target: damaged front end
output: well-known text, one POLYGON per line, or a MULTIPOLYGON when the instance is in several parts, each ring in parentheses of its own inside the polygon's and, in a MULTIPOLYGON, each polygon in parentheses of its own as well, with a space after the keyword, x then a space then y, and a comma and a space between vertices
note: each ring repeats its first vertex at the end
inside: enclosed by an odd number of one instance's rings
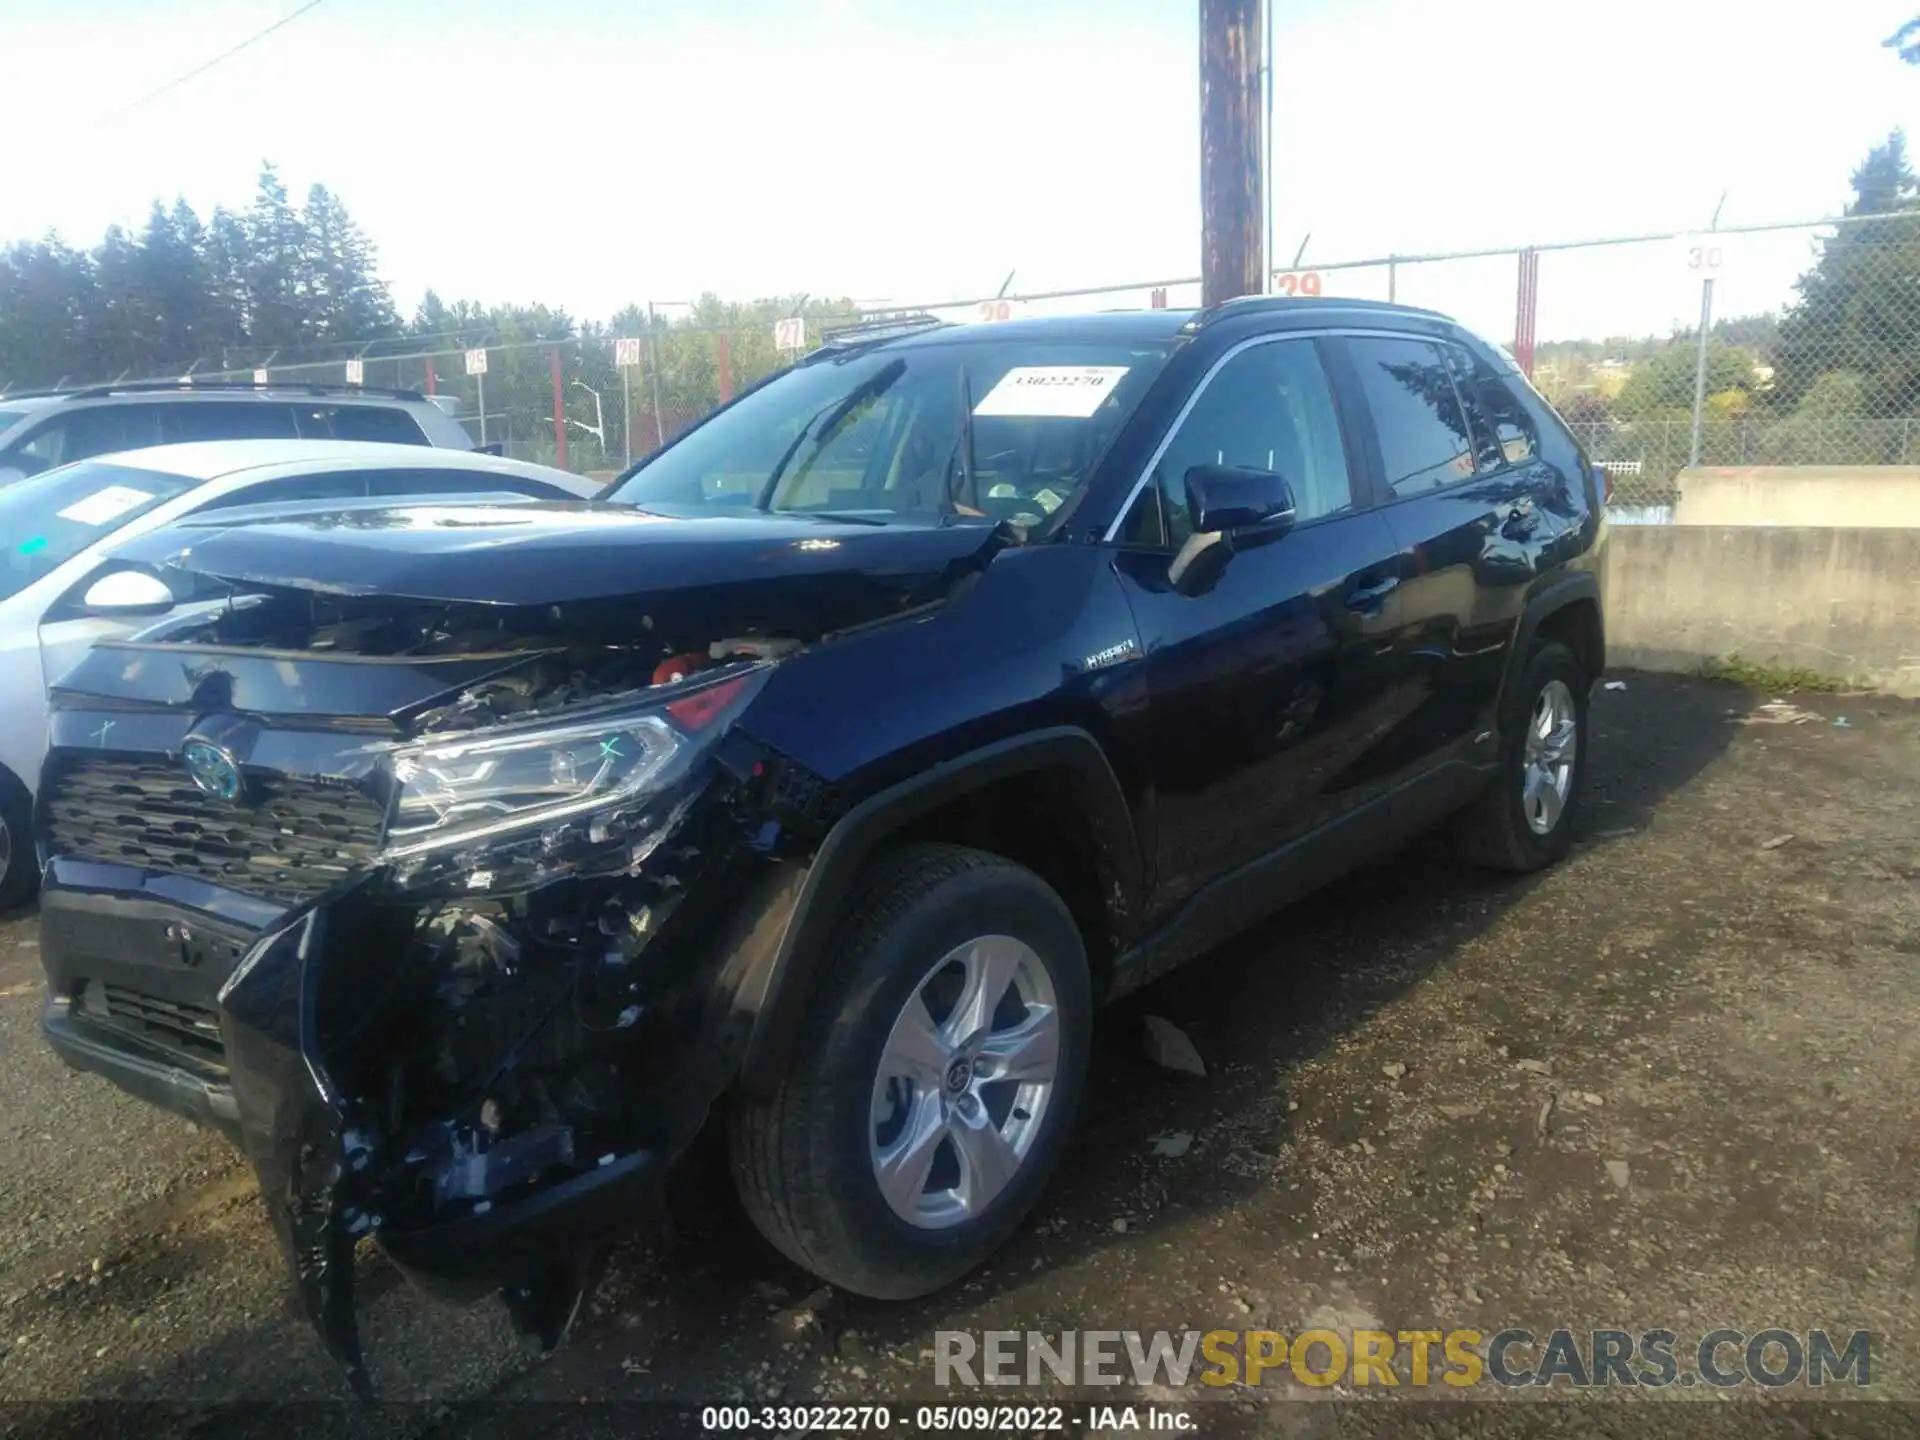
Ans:
POLYGON ((376 867, 264 935, 241 960, 218 996, 242 1144, 255 1166, 310 1317, 358 1392, 371 1393, 354 1321, 354 1249, 369 1236, 427 1287, 464 1300, 498 1287, 520 1328, 551 1349, 596 1281, 616 1231, 644 1213, 664 1165, 691 1141, 728 1074, 713 950, 696 918, 754 863, 750 756, 727 751, 728 723, 754 694, 768 667, 748 661, 600 703, 388 748, 382 770, 392 788, 387 842, 376 867))
POLYGON ((660 634, 634 645, 564 645, 538 628, 554 616, 455 609, 265 594, 186 635, 97 650, 62 687, 42 831, 49 851, 50 1038, 75 1062, 130 1083, 101 1053, 101 1037, 128 1042, 131 1015, 188 1013, 195 997, 173 989, 135 1012, 124 996, 193 982, 164 949, 245 906, 263 920, 206 1003, 204 1054, 218 1053, 240 1144, 254 1165, 309 1316, 358 1393, 372 1394, 354 1315, 354 1251, 370 1237, 423 1288, 464 1301, 498 1289, 518 1326, 550 1349, 563 1335, 621 1231, 647 1214, 665 1168, 695 1136, 738 1059, 726 970, 741 891, 770 868, 779 828, 769 796, 782 764, 733 727, 795 640, 750 635, 704 644, 660 634), (398 697, 389 716, 312 716, 329 692, 398 697), (364 812, 368 843, 351 854, 341 825, 364 812), (203 790, 227 765, 231 793, 203 790), (279 898, 277 914, 247 896, 279 898))
POLYGON ((292 521, 153 540, 135 562, 180 567, 231 587, 230 604, 91 651, 53 691, 52 745, 40 792, 47 1039, 65 1058, 148 1099, 233 1130, 253 1163, 312 1321, 360 1394, 372 1390, 354 1319, 354 1251, 369 1238, 424 1287, 462 1299, 500 1290, 521 1329, 555 1345, 595 1282, 618 1230, 637 1219, 736 1071, 753 1017, 743 966, 778 926, 818 827, 820 780, 752 740, 739 722, 779 667, 846 630, 936 606, 985 565, 1002 542, 988 530, 888 530, 800 521, 668 522, 652 516, 523 507, 407 526, 344 527, 292 521))
POLYGON ((708 906, 753 854, 740 791, 755 762, 722 754, 727 721, 752 697, 766 666, 748 663, 623 700, 389 750, 393 816, 378 867, 261 939, 243 958, 218 996, 242 1138, 291 1261, 308 1315, 358 1391, 371 1393, 354 1322, 354 1248, 370 1235, 413 1277, 460 1299, 499 1287, 519 1327, 551 1348, 596 1280, 616 1230, 641 1215, 664 1165, 691 1141, 728 1074, 720 1029, 713 956, 685 909, 708 906))

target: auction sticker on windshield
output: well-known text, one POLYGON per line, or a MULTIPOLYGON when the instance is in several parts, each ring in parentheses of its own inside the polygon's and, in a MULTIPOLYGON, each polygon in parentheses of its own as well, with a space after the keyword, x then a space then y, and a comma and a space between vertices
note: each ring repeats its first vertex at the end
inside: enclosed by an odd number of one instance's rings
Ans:
POLYGON ((105 524, 138 507, 152 501, 155 497, 150 493, 129 486, 109 485, 58 512, 59 517, 80 524, 97 527, 105 524))
POLYGON ((974 415, 983 416, 1090 418, 1130 368, 1125 366, 1021 366, 1011 369, 975 407, 974 415))

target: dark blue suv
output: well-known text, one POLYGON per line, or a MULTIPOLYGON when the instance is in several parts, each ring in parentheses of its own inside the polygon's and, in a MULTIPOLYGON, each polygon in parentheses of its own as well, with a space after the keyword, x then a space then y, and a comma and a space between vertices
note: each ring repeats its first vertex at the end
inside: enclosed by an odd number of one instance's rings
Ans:
POLYGON ((1525 872, 1564 855, 1584 773, 1589 690, 1603 667, 1603 479, 1506 356, 1436 314, 1355 302, 1246 300, 1196 314, 1150 312, 959 327, 911 320, 844 333, 632 470, 595 503, 424 506, 211 518, 141 540, 121 557, 189 595, 232 597, 93 652, 58 688, 40 807, 47 1038, 71 1063, 230 1133, 253 1160, 309 1310, 332 1353, 365 1388, 351 1292, 356 1244, 373 1238, 409 1273, 460 1294, 500 1289, 521 1326, 556 1344, 621 1228, 710 1118, 726 1125, 744 1204, 776 1246, 831 1282, 874 1297, 917 1296, 965 1274, 1015 1229, 1063 1154, 1086 1074, 1092 1010, 1412 834, 1445 823, 1471 858, 1525 872))

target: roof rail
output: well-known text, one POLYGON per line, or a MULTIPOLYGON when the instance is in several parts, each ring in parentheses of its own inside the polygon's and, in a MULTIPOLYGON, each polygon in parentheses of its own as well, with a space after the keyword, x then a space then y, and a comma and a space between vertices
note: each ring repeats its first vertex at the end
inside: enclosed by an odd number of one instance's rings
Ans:
POLYGON ((951 323, 925 312, 888 316, 854 323, 821 332, 822 347, 851 344, 864 344, 944 326, 951 323))
POLYGON ((43 392, 49 394, 63 394, 70 398, 99 398, 122 394, 211 391, 239 393, 273 391, 291 391, 316 395, 361 395, 417 401, 428 398, 421 392, 409 389, 392 389, 358 385, 269 380, 265 382, 228 380, 199 380, 188 377, 183 379, 130 382, 86 387, 64 392, 43 392))
POLYGON ((1196 331, 1218 321, 1251 312, 1278 311, 1313 308, 1376 311, 1444 320, 1451 318, 1436 311, 1394 302, 1340 297, 1301 297, 1263 294, 1234 297, 1197 312, 1188 324, 1196 331))

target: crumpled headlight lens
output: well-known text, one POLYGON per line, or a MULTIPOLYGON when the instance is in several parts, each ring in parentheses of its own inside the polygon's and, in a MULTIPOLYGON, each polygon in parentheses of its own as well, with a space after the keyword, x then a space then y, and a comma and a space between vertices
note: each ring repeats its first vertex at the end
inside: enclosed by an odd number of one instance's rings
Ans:
POLYGON ((676 698, 643 707, 602 708, 565 723, 471 735, 398 748, 391 759, 399 796, 381 860, 394 861, 469 845, 645 801, 670 789, 725 731, 725 724, 755 692, 768 667, 762 666, 694 688, 674 687, 676 698))

